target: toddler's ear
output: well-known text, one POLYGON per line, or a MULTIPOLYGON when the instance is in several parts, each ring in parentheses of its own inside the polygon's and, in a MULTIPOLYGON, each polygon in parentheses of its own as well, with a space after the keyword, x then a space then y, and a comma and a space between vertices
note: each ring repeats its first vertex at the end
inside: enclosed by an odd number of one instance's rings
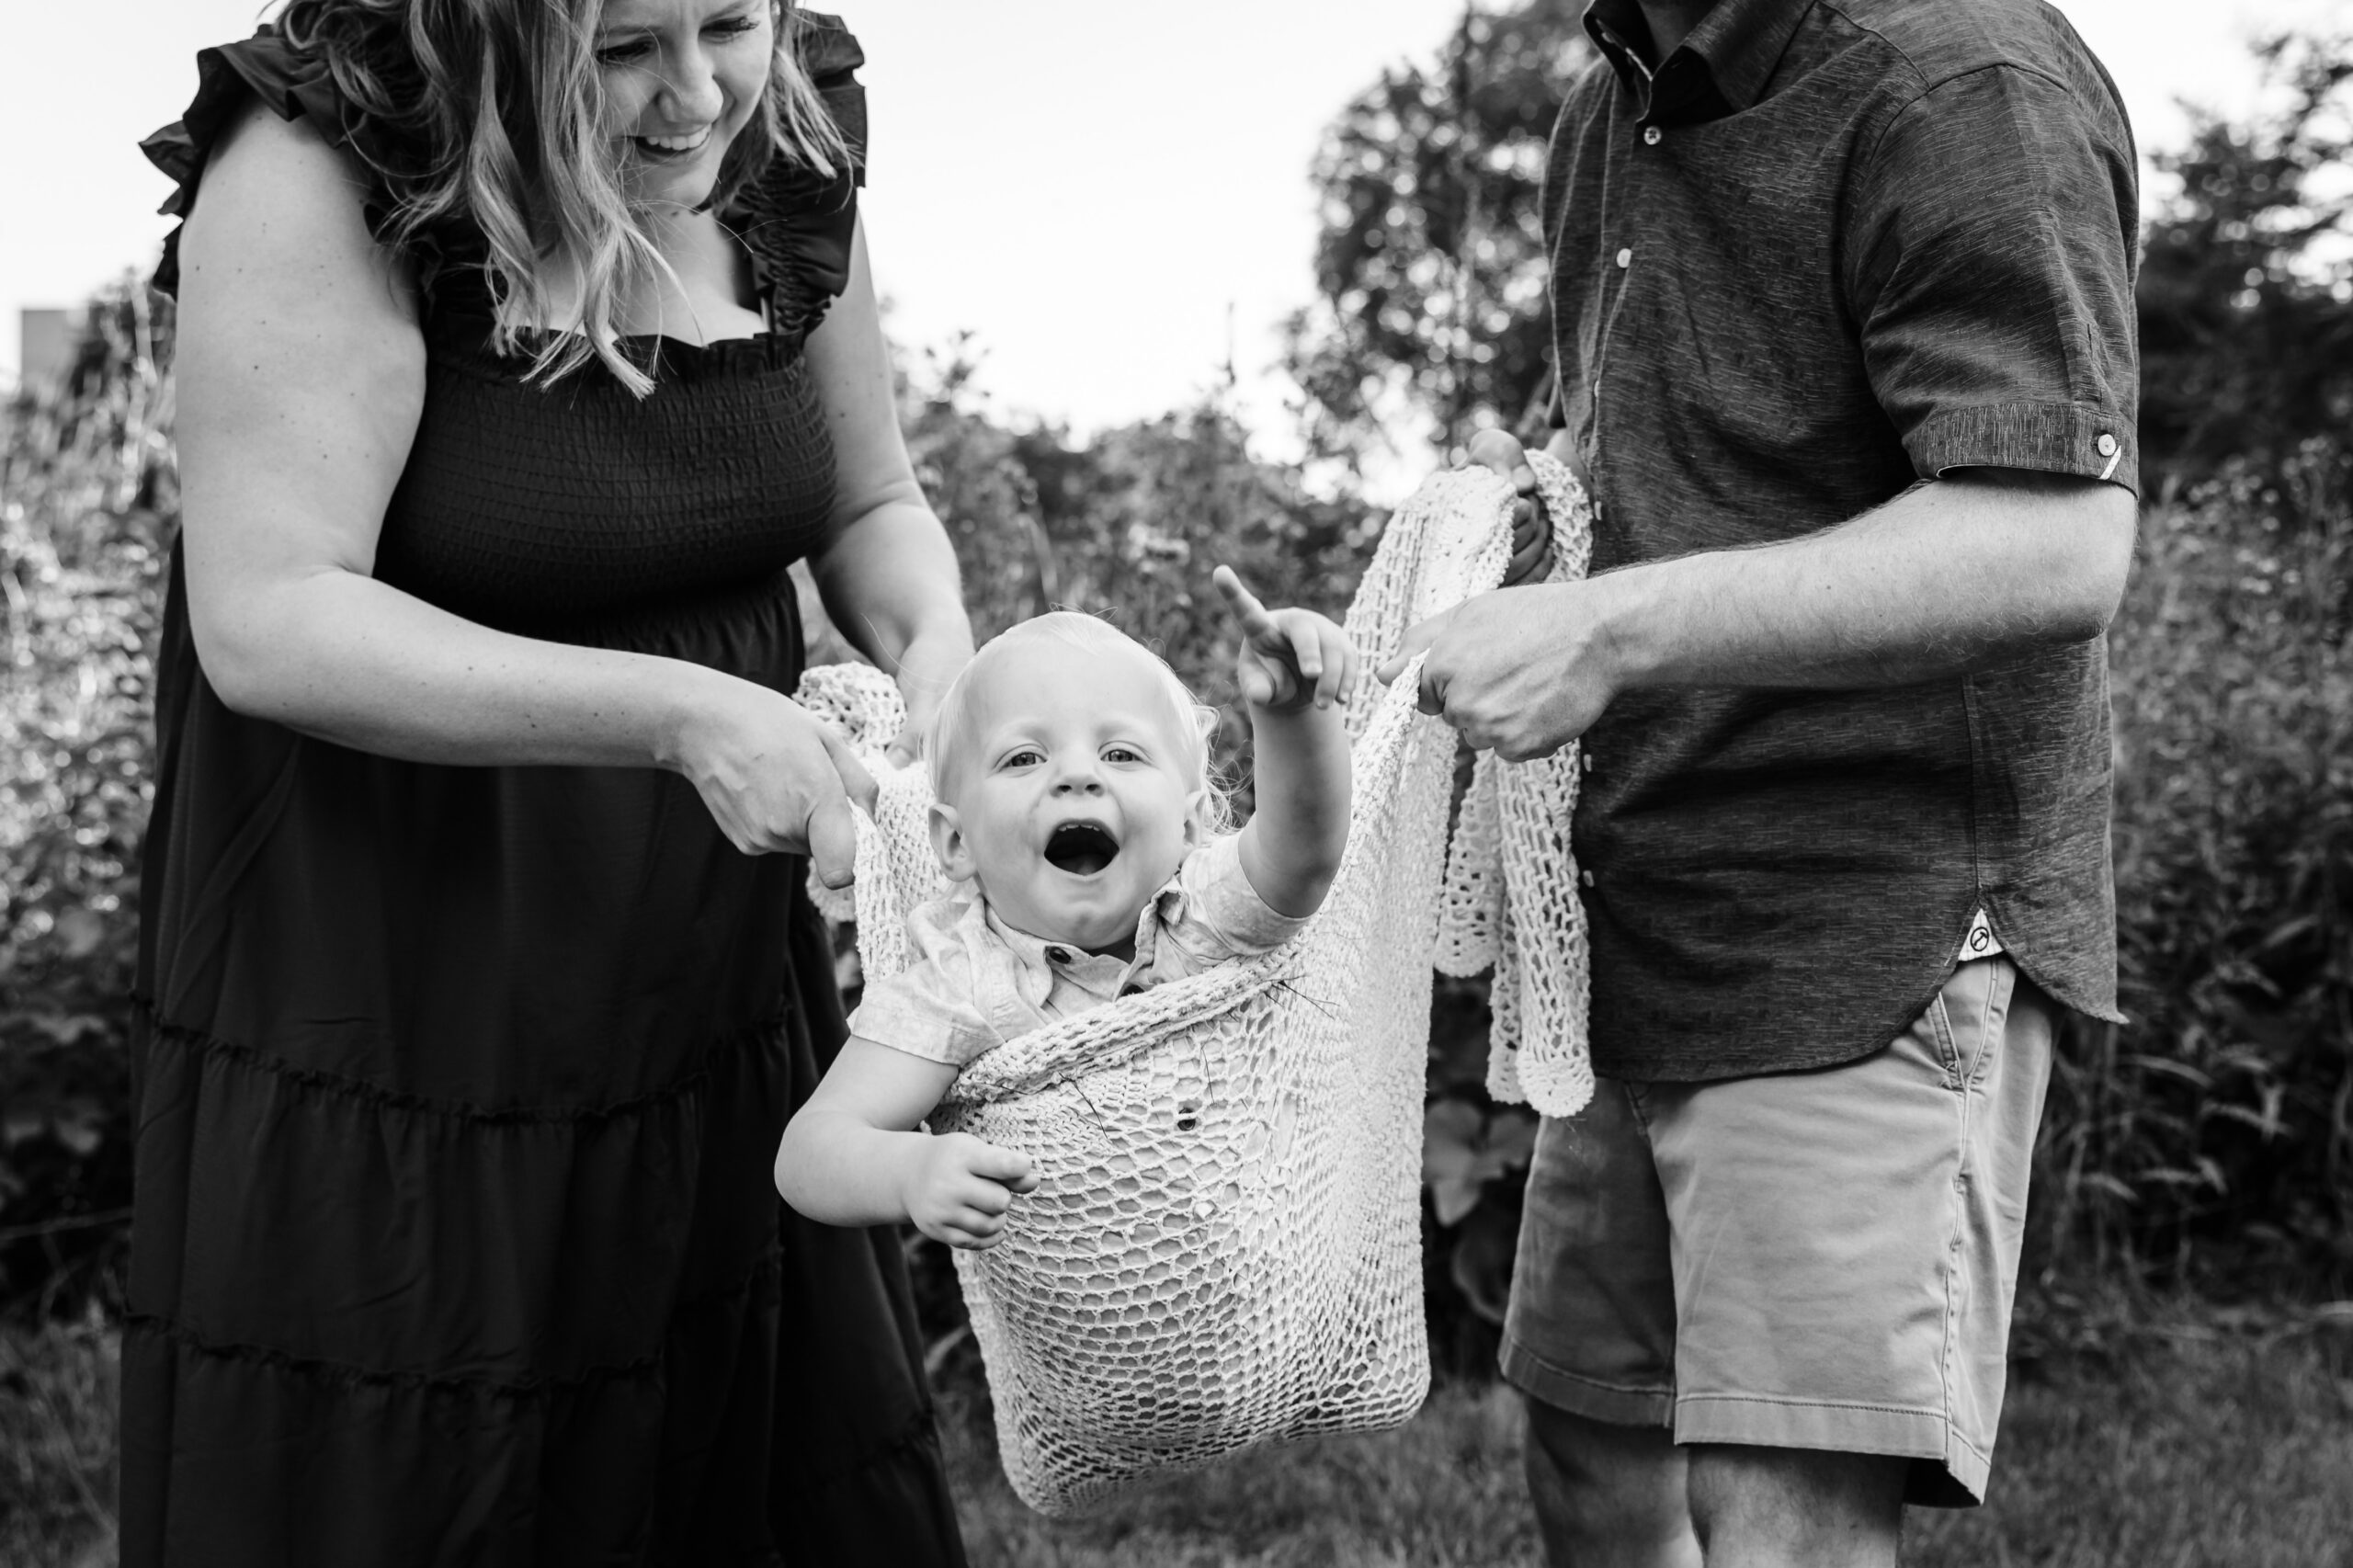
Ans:
POLYGON ((971 880, 977 870, 957 812, 952 807, 935 801, 928 809, 927 823, 936 858, 944 874, 956 882, 971 880))
POLYGON ((1184 826, 1184 842, 1188 851, 1200 846, 1208 835, 1209 790, 1205 788, 1193 791, 1188 798, 1184 826))

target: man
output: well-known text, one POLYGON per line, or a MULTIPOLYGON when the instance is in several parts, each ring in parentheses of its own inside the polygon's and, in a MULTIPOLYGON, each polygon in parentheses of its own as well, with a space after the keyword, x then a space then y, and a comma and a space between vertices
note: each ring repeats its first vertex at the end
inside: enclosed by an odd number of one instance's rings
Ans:
MULTIPOLYGON (((2112 85, 2056 11, 2027 0, 1595 0, 1585 18, 1602 57, 1572 85, 1554 133, 1545 204, 1560 385, 1552 451, 1579 472, 1598 506, 1591 579, 1503 590, 1418 629, 1424 706, 1507 759, 1543 755, 1582 736, 1587 767, 1573 827, 1593 935, 1594 1105, 1541 1131, 1532 1172, 1502 1361, 1529 1402, 1528 1473, 1555 1564, 1893 1564, 1904 1503, 1963 1506, 1982 1500, 1991 1467, 2029 1161, 2060 1009, 2115 1018, 2104 630, 2122 593, 2135 527, 2134 148, 2112 85)), ((1533 487, 1513 443, 1492 437, 1477 455, 1533 487)))

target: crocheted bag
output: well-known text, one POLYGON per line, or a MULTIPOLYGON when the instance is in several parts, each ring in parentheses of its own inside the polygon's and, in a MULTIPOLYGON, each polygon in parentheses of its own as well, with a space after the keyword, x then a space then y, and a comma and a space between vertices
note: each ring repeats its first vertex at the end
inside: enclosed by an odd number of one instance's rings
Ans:
MULTIPOLYGON (((1146 1474, 1197 1467, 1262 1443, 1400 1425, 1417 1410, 1429 1379, 1419 1244, 1420 1131, 1432 971, 1497 967, 1492 1086, 1565 1115, 1591 1093, 1584 1047, 1585 929, 1565 828, 1577 775, 1574 749, 1521 767, 1482 760, 1449 851, 1453 734, 1414 709, 1418 665, 1385 690, 1370 675, 1411 624, 1499 583, 1510 551, 1510 488, 1485 470, 1438 473, 1392 517, 1346 620, 1366 673, 1345 710, 1352 734, 1354 807, 1345 861, 1317 917, 1285 947, 1121 1000, 1006 1042, 966 1066, 931 1122, 1028 1153, 1041 1181, 1014 1205, 999 1245, 955 1257, 994 1396, 1001 1453, 1015 1491, 1047 1515, 1080 1511, 1146 1474)), ((944 892, 924 824, 930 790, 922 768, 880 768, 881 801, 859 839, 855 901, 861 960, 870 977, 904 967, 906 911, 944 892)), ((859 665, 811 669, 800 695, 871 756, 896 733, 902 713, 887 678, 859 665)), ((1582 575, 1589 549, 1590 506, 1566 469, 1534 458, 1555 528, 1555 578, 1582 575)))

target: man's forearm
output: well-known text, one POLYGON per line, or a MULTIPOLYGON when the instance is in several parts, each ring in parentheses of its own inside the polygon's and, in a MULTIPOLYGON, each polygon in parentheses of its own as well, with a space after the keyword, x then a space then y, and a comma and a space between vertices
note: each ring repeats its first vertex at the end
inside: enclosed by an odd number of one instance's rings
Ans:
POLYGON ((2040 646, 2086 640, 2102 633, 2120 599, 2130 565, 2136 512, 2130 493, 2110 485, 2053 476, 1975 471, 1919 487, 1847 524, 1785 543, 1651 562, 1606 574, 1581 585, 1580 596, 1619 689, 1665 687, 1859 687, 1905 684, 1959 674, 2040 646))

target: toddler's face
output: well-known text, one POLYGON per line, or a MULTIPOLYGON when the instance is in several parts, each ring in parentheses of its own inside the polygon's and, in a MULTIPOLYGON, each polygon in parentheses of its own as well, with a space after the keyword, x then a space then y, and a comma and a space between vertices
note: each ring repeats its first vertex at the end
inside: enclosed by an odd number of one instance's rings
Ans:
POLYGON ((1034 937, 1091 949, 1120 949, 1132 937, 1141 911, 1175 871, 1196 839, 1191 765, 1163 678, 1142 650, 1076 649, 1044 638, 986 653, 966 695, 961 749, 933 815, 934 843, 950 877, 976 879, 1000 920, 1034 937))

